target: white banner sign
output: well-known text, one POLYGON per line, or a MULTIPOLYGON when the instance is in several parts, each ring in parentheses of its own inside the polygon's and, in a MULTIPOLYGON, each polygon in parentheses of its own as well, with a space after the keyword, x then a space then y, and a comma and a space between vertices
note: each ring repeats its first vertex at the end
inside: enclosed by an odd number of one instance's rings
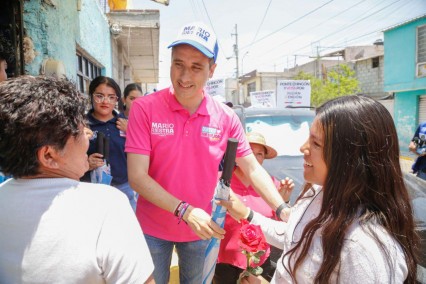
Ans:
POLYGON ((285 107, 290 105, 295 106, 310 106, 311 89, 310 80, 278 80, 277 85, 277 107, 285 107))
POLYGON ((266 90, 268 91, 264 91, 250 92, 251 102, 252 106, 256 108, 275 108, 276 106, 276 102, 275 91, 271 90, 266 90))
POLYGON ((207 93, 213 97, 221 102, 225 102, 226 101, 225 88, 225 80, 223 79, 219 79, 215 80, 209 80, 206 85, 206 89, 207 93))

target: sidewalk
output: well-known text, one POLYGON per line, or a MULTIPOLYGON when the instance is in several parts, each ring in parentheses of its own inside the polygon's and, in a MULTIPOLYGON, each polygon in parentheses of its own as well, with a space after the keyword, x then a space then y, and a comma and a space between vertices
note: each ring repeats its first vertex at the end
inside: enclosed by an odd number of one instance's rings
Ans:
POLYGON ((178 257, 174 249, 173 251, 172 260, 170 270, 170 277, 169 284, 179 284, 179 272, 178 261, 178 257))
POLYGON ((413 158, 402 156, 400 158, 400 162, 401 168, 403 173, 410 173, 411 171, 411 167, 414 162, 413 158))

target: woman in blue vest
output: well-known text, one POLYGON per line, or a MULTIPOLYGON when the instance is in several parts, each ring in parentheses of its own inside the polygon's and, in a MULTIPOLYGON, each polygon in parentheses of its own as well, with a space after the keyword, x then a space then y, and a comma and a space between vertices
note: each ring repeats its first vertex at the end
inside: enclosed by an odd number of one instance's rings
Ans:
MULTIPOLYGON (((128 183, 127 170, 127 157, 124 151, 125 141, 125 134, 119 129, 118 125, 120 120, 118 112, 115 109, 116 104, 121 98, 121 91, 119 86, 112 78, 103 76, 97 76, 91 83, 89 87, 89 93, 92 109, 87 113, 88 125, 93 132, 93 136, 90 140, 90 145, 88 151, 90 171, 96 169, 105 165, 105 162, 109 163, 112 177, 111 185, 117 188, 126 194, 133 209, 135 210, 136 206, 135 196, 134 192, 128 183), (107 149, 106 157, 97 149, 98 141, 104 135, 104 145, 108 144, 107 149)), ((84 176, 88 179, 88 173, 84 176)))
POLYGON ((412 140, 409 145, 409 150, 416 154, 418 156, 415 162, 412 167, 413 173, 417 175, 420 179, 426 180, 426 122, 422 122, 418 127, 414 135, 412 140))

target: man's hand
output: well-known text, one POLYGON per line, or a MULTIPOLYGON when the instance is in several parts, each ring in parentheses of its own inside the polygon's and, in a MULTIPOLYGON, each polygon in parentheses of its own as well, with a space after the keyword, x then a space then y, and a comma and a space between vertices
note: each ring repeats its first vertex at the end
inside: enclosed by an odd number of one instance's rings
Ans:
POLYGON ((212 217, 203 210, 199 208, 195 208, 190 205, 184 214, 183 219, 191 228, 201 239, 206 240, 210 239, 213 237, 219 239, 224 239, 225 230, 223 229, 210 218, 212 217))

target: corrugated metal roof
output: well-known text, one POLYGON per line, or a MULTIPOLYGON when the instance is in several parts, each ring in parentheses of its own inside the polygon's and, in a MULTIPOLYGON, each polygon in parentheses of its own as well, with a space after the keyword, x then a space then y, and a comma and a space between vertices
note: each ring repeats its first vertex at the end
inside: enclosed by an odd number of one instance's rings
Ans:
POLYGON ((385 32, 396 28, 407 24, 422 18, 425 18, 426 16, 426 14, 422 14, 424 15, 421 15, 417 17, 410 19, 400 23, 389 27, 383 30, 383 32, 385 32))

